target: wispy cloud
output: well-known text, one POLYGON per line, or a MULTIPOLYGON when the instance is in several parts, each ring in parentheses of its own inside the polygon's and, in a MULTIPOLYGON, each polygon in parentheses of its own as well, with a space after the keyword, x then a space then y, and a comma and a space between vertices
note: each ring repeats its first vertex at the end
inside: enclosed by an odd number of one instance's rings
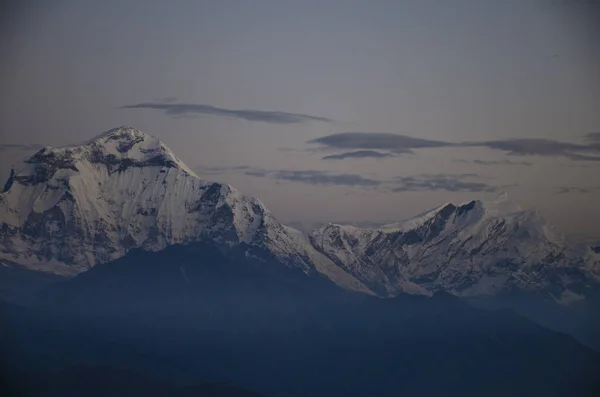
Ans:
POLYGON ((211 115, 224 117, 241 119, 249 121, 261 122, 277 124, 294 124, 314 121, 331 123, 333 120, 326 118, 302 114, 273 111, 227 109, 204 104, 178 103, 163 100, 162 102, 148 102, 122 106, 121 109, 148 109, 161 111, 170 116, 203 115, 211 115))
POLYGON ((330 149, 384 150, 400 153, 412 153, 414 149, 456 147, 482 147, 505 152, 509 155, 518 156, 532 155, 554 157, 564 157, 577 161, 600 161, 600 139, 596 133, 586 135, 588 143, 582 144, 543 139, 536 139, 532 138, 466 142, 455 143, 451 142, 417 138, 406 135, 386 133, 347 132, 329 135, 309 141, 308 143, 320 145, 325 148, 330 149))
POLYGON ((250 170, 243 173, 245 174, 245 175, 257 177, 265 177, 269 175, 269 173, 265 171, 261 170, 250 170))
POLYGON ((308 143, 316 144, 333 149, 352 149, 375 150, 389 150, 398 153, 413 153, 412 149, 445 147, 455 145, 447 142, 417 138, 404 135, 388 133, 352 132, 346 132, 329 135, 309 141, 308 143))
POLYGON ((246 166, 220 167, 210 167, 198 166, 193 168, 198 174, 203 175, 217 175, 224 174, 230 172, 249 170, 252 167, 246 166))
POLYGON ((457 192, 461 191, 474 192, 492 192, 496 191, 501 187, 492 186, 482 182, 478 182, 470 180, 480 176, 476 174, 421 174, 423 175, 397 177, 396 180, 397 185, 391 190, 394 192, 434 191, 442 191, 457 192))
POLYGON ((246 175, 269 177, 279 180, 298 182, 315 185, 333 186, 331 185, 346 186, 369 187, 375 187, 381 185, 382 181, 364 177, 358 174, 334 173, 316 170, 280 170, 276 171, 263 171, 262 174, 256 173, 251 174, 246 171, 246 175))
POLYGON ((357 174, 339 173, 335 173, 318 170, 289 170, 281 169, 269 170, 247 166, 221 167, 200 167, 194 167, 200 175, 213 175, 229 173, 241 173, 248 176, 264 178, 269 178, 280 181, 285 181, 296 182, 315 185, 330 186, 376 187, 381 185, 385 182, 379 180, 365 177, 357 174))
POLYGON ((588 141, 596 143, 600 143, 600 132, 592 132, 594 133, 589 133, 584 136, 584 138, 587 142, 588 141))
POLYGON ((599 162, 600 160, 600 156, 595 156, 583 155, 575 153, 568 153, 570 154, 565 154, 565 156, 572 160, 579 161, 588 161, 599 162))
POLYGON ((511 155, 528 155, 549 156, 554 157, 563 156, 574 160, 591 161, 600 161, 600 156, 596 156, 600 153, 600 144, 580 144, 544 139, 510 139, 504 140, 463 143, 462 146, 469 147, 484 147, 504 151, 511 155))
POLYGON ((555 194, 564 194, 571 193, 584 194, 588 194, 598 192, 600 192, 600 187, 591 187, 569 186, 564 186, 562 187, 557 187, 555 191, 555 194))
POLYGON ((390 157, 394 157, 394 155, 390 153, 381 152, 373 150, 358 150, 356 151, 346 152, 322 157, 322 159, 327 160, 338 160, 350 158, 373 158, 380 159, 390 157))
POLYGON ((480 180, 485 179, 490 179, 475 173, 449 174, 423 174, 411 176, 404 176, 383 180, 367 177, 359 174, 343 173, 337 173, 319 170, 287 170, 281 169, 269 170, 246 166, 236 166, 232 167, 196 167, 199 174, 213 174, 236 173, 259 178, 268 178, 278 181, 285 181, 324 186, 343 186, 373 189, 378 189, 384 192, 436 191, 457 192, 461 191, 474 192, 494 192, 514 185, 493 186, 480 180))
POLYGON ((457 159, 452 162, 467 164, 482 165, 487 166, 502 165, 525 166, 531 166, 534 164, 526 161, 522 161, 500 160, 479 160, 481 159, 471 160, 457 159))

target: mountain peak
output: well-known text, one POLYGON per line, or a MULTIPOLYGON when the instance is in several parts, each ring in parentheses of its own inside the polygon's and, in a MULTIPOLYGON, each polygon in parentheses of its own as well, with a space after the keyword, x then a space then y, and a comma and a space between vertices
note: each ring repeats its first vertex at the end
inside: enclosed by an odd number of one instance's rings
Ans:
POLYGON ((123 125, 103 132, 85 141, 54 148, 47 147, 45 150, 70 150, 72 151, 82 147, 101 146, 112 147, 121 152, 126 152, 137 143, 145 142, 147 146, 153 146, 157 149, 164 145, 159 139, 151 135, 141 131, 133 127, 123 125))
MULTIPOLYGON (((113 140, 121 140, 128 141, 130 140, 151 138, 156 139, 156 138, 133 127, 125 125, 118 127, 105 131, 84 143, 82 145, 88 144, 94 142, 105 142, 113 140)), ((81 144, 75 146, 81 146, 81 144)))
POLYGON ((100 139, 104 137, 112 137, 113 139, 117 137, 152 137, 151 135, 141 131, 133 127, 125 125, 111 129, 99 135, 96 139, 100 139))
POLYGON ((105 153, 107 158, 129 160, 139 162, 141 166, 148 165, 152 166, 155 165, 178 168, 194 176, 197 176, 191 169, 175 156, 173 152, 161 141, 155 137, 129 126, 121 126, 107 131, 99 135, 85 145, 100 149, 105 153))
MULTIPOLYGON (((174 155, 172 151, 157 138, 131 127, 123 126, 106 131, 87 141, 78 144, 55 148, 51 147, 45 147, 30 157, 23 160, 14 166, 10 179, 24 185, 33 185, 47 182, 55 178, 64 179, 70 174, 84 172, 83 170, 92 167, 106 167, 109 174, 120 172, 132 167, 158 167, 175 168, 193 176, 198 177, 192 170, 174 155)), ((11 181, 6 185, 12 185, 11 181)))
POLYGON ((16 165, 0 197, 0 256, 31 269, 66 275, 76 274, 97 264, 117 259, 133 248, 156 251, 174 244, 185 244, 209 240, 226 251, 238 247, 254 252, 265 250, 287 265, 309 269, 304 252, 258 199, 244 195, 229 185, 201 180, 158 139, 131 127, 123 126, 105 132, 83 143, 59 148, 47 147, 16 165))

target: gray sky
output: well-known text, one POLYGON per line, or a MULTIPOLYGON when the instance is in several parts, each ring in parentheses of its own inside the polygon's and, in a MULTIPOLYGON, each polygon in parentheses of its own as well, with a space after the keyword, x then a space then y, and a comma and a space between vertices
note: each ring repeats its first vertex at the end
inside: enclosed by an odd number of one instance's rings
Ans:
MULTIPOLYGON (((504 190, 525 207, 536 207, 572 238, 600 237, 600 42, 598 2, 589 0, 529 0, 295 1, 105 0, 24 1, 5 12, 0 25, 0 143, 6 145, 30 144, 59 145, 83 140, 115 126, 130 125, 161 138, 185 162, 207 178, 227 182, 249 194, 258 196, 282 221, 394 221, 442 203, 490 197, 504 190)), ((9 163, 32 148, 0 146, 0 171, 5 178, 9 163)))

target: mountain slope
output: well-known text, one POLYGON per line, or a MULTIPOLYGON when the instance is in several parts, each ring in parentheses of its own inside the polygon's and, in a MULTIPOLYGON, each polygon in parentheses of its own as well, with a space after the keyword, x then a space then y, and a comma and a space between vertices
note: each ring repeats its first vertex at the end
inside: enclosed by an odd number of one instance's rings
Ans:
POLYGON ((119 258, 134 247, 156 252, 170 245, 208 240, 213 241, 224 251, 243 244, 267 250, 287 266, 300 268, 308 273, 313 267, 305 252, 259 200, 242 194, 230 186, 201 180, 164 145, 157 139, 132 128, 121 126, 80 145, 61 148, 45 148, 15 166, 0 198, 0 257, 30 269, 70 276, 80 273, 98 264, 119 258))

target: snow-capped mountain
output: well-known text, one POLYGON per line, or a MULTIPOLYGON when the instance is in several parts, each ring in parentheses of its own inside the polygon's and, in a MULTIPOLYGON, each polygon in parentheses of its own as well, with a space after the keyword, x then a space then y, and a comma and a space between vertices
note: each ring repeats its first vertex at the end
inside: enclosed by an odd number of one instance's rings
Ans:
POLYGON ((599 280, 591 255, 580 255, 535 211, 521 209, 504 194, 490 202, 474 201, 460 205, 446 204, 403 222, 387 225, 377 230, 330 224, 311 233, 310 240, 313 246, 346 272, 352 275, 377 294, 387 296, 403 292, 418 292, 419 288, 431 292, 441 289, 462 296, 491 295, 514 291, 549 291, 558 300, 577 299, 577 294, 569 289, 570 286, 599 280))
POLYGON ((301 268, 305 273, 314 269, 307 253, 259 200, 242 194, 229 185, 203 181, 156 138, 129 127, 119 127, 80 145, 58 148, 45 148, 15 165, 0 197, 0 258, 30 269, 68 276, 80 273, 98 264, 120 258, 134 247, 156 252, 170 245, 210 240, 226 251, 234 247, 246 249, 246 256, 257 250, 265 251, 287 266, 301 268))
POLYGON ((96 265, 121 258, 134 248, 157 252, 171 245, 210 241, 225 253, 233 252, 259 259, 273 258, 283 266, 300 269, 305 273, 320 273, 344 289, 392 297, 398 293, 429 294, 440 289, 462 296, 492 295, 514 291, 547 291, 559 302, 580 299, 581 286, 600 282, 600 250, 587 248, 580 250, 570 246, 536 211, 523 210, 503 195, 489 202, 473 201, 461 205, 445 204, 408 220, 374 229, 345 225, 328 224, 306 235, 277 221, 259 200, 242 194, 229 185, 203 181, 156 138, 129 127, 119 127, 81 144, 59 148, 45 148, 15 165, 0 198, 0 261, 53 274, 71 276, 85 271, 96 265))

